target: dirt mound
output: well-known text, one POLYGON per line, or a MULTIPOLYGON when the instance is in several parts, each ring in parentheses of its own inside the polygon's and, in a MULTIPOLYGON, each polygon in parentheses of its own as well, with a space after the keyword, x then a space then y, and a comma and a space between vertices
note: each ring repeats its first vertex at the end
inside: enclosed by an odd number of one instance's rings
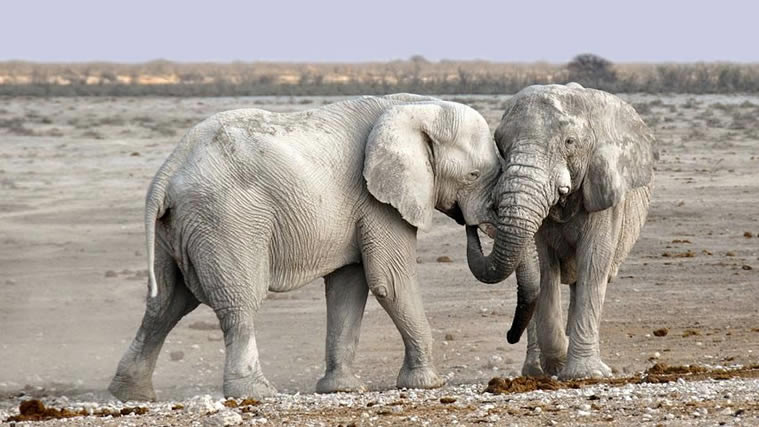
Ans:
POLYGON ((512 379, 496 377, 490 380, 485 391, 495 394, 521 393, 538 390, 556 390, 564 388, 560 382, 549 377, 519 377, 512 379))
POLYGON ((142 407, 126 407, 119 410, 112 410, 104 409, 91 413, 84 409, 74 410, 66 408, 61 409, 46 407, 40 400, 34 399, 30 399, 20 403, 19 408, 20 414, 8 418, 3 422, 42 421, 54 419, 62 419, 86 416, 108 417, 106 416, 117 417, 133 414, 142 415, 147 413, 149 409, 142 407))
POLYGON ((675 381, 681 378, 687 381, 692 381, 708 379, 723 380, 734 378, 759 378, 759 364, 735 369, 717 369, 696 365, 670 366, 665 363, 657 363, 647 370, 641 376, 635 376, 612 378, 592 378, 577 380, 559 381, 549 377, 518 377, 513 379, 497 377, 491 379, 484 391, 495 394, 522 393, 539 390, 575 389, 597 384, 606 384, 618 386, 629 384, 652 383, 665 383, 675 381))

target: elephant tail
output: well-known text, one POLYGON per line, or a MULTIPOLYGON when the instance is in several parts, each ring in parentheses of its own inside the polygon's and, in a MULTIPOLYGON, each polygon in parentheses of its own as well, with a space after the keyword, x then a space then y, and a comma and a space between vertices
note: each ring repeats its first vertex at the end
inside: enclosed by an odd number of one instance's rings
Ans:
POLYGON ((171 156, 159 170, 150 185, 146 198, 145 218, 146 240, 146 244, 148 263, 148 278, 149 298, 157 297, 158 289, 154 268, 155 256, 156 222, 164 214, 168 206, 167 189, 170 177, 174 169, 171 165, 171 156))
POLYGON ((157 283, 154 270, 155 254, 155 239, 156 221, 165 212, 165 185, 160 179, 160 172, 152 182, 149 189, 146 200, 145 220, 146 234, 146 244, 148 263, 148 271, 149 281, 148 285, 149 291, 149 297, 153 298, 157 296, 157 283))

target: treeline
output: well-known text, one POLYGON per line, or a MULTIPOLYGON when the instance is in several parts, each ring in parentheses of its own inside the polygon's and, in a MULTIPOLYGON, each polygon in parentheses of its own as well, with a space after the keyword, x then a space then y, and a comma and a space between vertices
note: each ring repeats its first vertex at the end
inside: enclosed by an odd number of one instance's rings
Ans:
POLYGON ((13 96, 249 96, 262 95, 289 96, 308 95, 312 96, 378 94, 409 92, 425 94, 511 94, 530 84, 565 83, 571 81, 612 92, 681 93, 759 93, 759 64, 707 63, 679 64, 614 64, 596 55, 583 53, 567 64, 534 63, 530 64, 495 63, 483 61, 447 61, 431 62, 418 55, 408 60, 383 63, 340 64, 261 63, 197 64, 156 61, 140 64, 90 63, 64 64, 45 64, 14 61, 0 63, 0 95, 13 96))

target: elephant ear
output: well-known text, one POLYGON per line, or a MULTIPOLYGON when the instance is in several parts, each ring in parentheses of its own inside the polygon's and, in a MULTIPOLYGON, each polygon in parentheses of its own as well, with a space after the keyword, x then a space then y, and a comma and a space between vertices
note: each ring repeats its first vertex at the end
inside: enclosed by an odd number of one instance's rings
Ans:
POLYGON ((399 211, 404 220, 415 227, 425 229, 429 226, 435 205, 434 175, 432 162, 434 157, 433 145, 439 142, 428 130, 441 113, 442 107, 432 103, 399 105, 391 107, 376 121, 368 137, 366 147, 363 174, 366 180, 368 191, 379 201, 391 205, 399 211))
POLYGON ((583 184, 584 205, 587 211, 592 212, 603 210, 611 207, 622 201, 629 190, 649 184, 653 178, 653 161, 658 157, 655 152, 655 140, 650 130, 632 107, 615 96, 600 91, 590 90, 592 109, 590 115, 590 124, 596 137, 596 144, 590 158, 583 184))

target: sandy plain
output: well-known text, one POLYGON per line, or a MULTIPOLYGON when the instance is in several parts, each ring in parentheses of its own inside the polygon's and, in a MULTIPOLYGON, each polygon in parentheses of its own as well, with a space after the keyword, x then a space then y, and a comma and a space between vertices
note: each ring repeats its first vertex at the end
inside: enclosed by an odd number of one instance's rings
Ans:
MULTIPOLYGON (((19 401, 36 395, 60 406, 92 401, 105 405, 112 399, 105 390, 120 356, 134 335, 144 309, 146 265, 142 222, 144 195, 150 179, 187 128, 216 111, 252 106, 277 111, 303 110, 341 99, 317 97, 256 97, 248 98, 2 98, 0 106, 0 421, 18 412, 19 401)), ((602 355, 618 376, 636 374, 661 361, 671 365, 752 366, 759 361, 759 97, 710 95, 694 96, 625 95, 655 131, 661 153, 649 219, 637 244, 607 292, 602 325, 602 355), (666 336, 656 336, 653 331, 666 328, 666 336)), ((543 414, 507 413, 514 401, 529 401, 534 397, 487 399, 480 393, 493 376, 518 376, 524 356, 524 341, 512 346, 504 341, 517 297, 513 277, 495 287, 478 283, 466 268, 464 229, 439 213, 430 232, 419 233, 419 270, 425 307, 434 334, 436 365, 450 384, 440 391, 418 394, 433 402, 450 394, 479 395, 459 408, 461 423, 615 422, 601 415, 576 418, 584 407, 572 406, 543 414), (494 405, 482 414, 482 405, 494 405)), ((257 334, 264 372, 280 391, 318 401, 311 393, 324 368, 325 305, 323 284, 319 281, 291 293, 270 295, 259 312, 257 334)), ((396 399, 399 392, 392 390, 403 355, 401 338, 382 308, 371 298, 367 305, 356 363, 358 373, 376 394, 346 397, 370 413, 366 418, 337 404, 317 410, 297 410, 303 421, 328 424, 449 423, 448 410, 441 404, 398 412, 381 415, 366 403, 396 399)), ((220 403, 224 344, 213 312, 203 305, 181 321, 166 341, 153 379, 160 401, 191 401, 204 393, 220 403)), ((644 408, 616 422, 722 422, 757 422, 759 408, 723 396, 756 392, 759 382, 748 379, 718 382, 727 389, 711 403, 723 409, 694 416, 694 409, 684 404, 669 420, 663 412, 643 420, 644 408)), ((467 103, 482 113, 494 129, 507 96, 450 96, 444 98, 467 103)), ((180 411, 163 418, 129 415, 129 423, 200 424, 207 415, 180 411)), ((273 400, 268 422, 283 424, 288 409, 273 400)), ((259 419, 245 412, 247 424, 259 419)), ((106 419, 79 419, 98 424, 106 419)), ((549 391, 535 399, 551 399, 549 391)))

